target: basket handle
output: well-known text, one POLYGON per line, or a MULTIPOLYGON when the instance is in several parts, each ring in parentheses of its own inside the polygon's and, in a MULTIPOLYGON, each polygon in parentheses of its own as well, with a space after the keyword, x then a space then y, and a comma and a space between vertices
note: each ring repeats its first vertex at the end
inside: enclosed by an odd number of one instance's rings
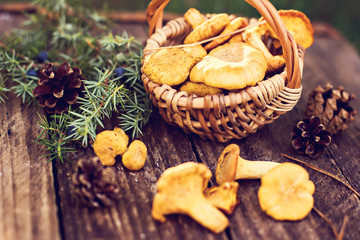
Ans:
MULTIPOLYGON (((244 0, 256 9, 263 17, 276 34, 281 42, 285 60, 287 75, 287 81, 286 86, 290 88, 299 88, 301 84, 300 68, 299 61, 299 55, 297 45, 291 34, 287 30, 284 25, 277 11, 273 5, 267 0, 244 0)), ((157 29, 162 27, 163 17, 163 13, 164 9, 170 0, 152 0, 149 5, 146 11, 146 15, 147 21, 149 25, 149 36, 151 36, 157 29)))

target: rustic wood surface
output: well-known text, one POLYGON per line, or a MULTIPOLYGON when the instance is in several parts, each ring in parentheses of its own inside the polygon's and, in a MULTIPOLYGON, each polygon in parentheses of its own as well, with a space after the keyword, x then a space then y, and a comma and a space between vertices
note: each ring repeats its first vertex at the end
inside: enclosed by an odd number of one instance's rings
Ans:
MULTIPOLYGON (((229 217, 230 227, 217 236, 201 226, 187 216, 177 215, 168 216, 166 223, 160 223, 152 219, 150 214, 153 198, 156 192, 155 184, 163 171, 168 168, 187 161, 201 162, 208 165, 214 174, 217 159, 226 145, 201 139, 197 136, 184 134, 181 129, 166 124, 155 110, 144 130, 144 135, 140 138, 148 148, 147 162, 142 170, 135 172, 125 169, 119 159, 114 167, 117 172, 117 180, 120 186, 120 197, 112 208, 90 209, 81 205, 73 194, 71 176, 74 171, 77 159, 81 157, 89 157, 93 155, 92 149, 82 149, 70 156, 72 160, 63 164, 59 163, 48 163, 42 156, 46 150, 33 142, 40 130, 37 124, 39 108, 22 105, 19 99, 9 93, 7 102, 0 105, 0 239, 80 239, 250 239, 334 239, 331 227, 313 210, 304 220, 295 222, 273 220, 260 210, 257 194, 260 184, 258 180, 241 180, 239 192, 240 203, 229 217)), ((308 94, 314 87, 330 82, 335 86, 342 85, 350 92, 360 95, 360 58, 356 51, 343 39, 332 30, 328 33, 321 27, 322 31, 318 34, 312 47, 306 51, 303 84, 304 89, 302 98, 293 110, 246 139, 233 141, 241 147, 241 157, 253 160, 270 160, 279 162, 290 161, 280 156, 281 152, 299 158, 339 176, 360 192, 360 117, 350 126, 348 130, 335 137, 324 155, 314 160, 296 154, 291 146, 290 136, 292 127, 302 118, 308 94)), ((340 229, 345 215, 350 218, 345 231, 344 239, 360 239, 360 205, 359 198, 340 183, 316 171, 308 169, 311 179, 315 184, 315 206, 340 229)), ((121 23, 116 31, 126 30, 141 41, 146 40, 146 28, 144 23, 121 23)), ((22 16, 0 12, 0 34, 20 24, 22 16)), ((360 102, 356 100, 350 104, 360 111, 360 102)))

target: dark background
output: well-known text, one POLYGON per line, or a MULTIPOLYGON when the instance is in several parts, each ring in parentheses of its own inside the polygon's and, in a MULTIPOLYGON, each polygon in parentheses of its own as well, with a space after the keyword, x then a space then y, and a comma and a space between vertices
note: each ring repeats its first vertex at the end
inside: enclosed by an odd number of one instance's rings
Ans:
MULTIPOLYGON (((309 17, 311 21, 319 21, 328 23, 338 29, 360 52, 360 1, 352 0, 331 1, 327 0, 270 0, 277 9, 296 9, 302 11, 309 17)), ((260 15, 252 7, 242 0, 172 0, 167 7, 166 11, 184 14, 189 7, 194 7, 204 13, 216 13, 220 12, 235 13, 239 15, 257 17, 260 15)), ((145 10, 150 0, 74 0, 78 3, 98 9, 109 9, 119 11, 140 11, 145 10)), ((33 2, 30 0, 24 0, 20 1, 16 0, 0 0, 0 2, 33 2)))

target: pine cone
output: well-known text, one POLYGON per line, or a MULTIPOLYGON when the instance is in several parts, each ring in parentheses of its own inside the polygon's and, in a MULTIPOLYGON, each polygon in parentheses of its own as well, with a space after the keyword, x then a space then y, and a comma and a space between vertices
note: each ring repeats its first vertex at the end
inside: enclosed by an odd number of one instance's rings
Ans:
POLYGON ((76 172, 73 176, 73 181, 75 192, 79 197, 83 203, 91 207, 110 206, 116 198, 119 188, 116 182, 115 178, 115 174, 112 168, 105 168, 100 162, 99 157, 94 157, 91 159, 80 159, 77 164, 76 172))
POLYGON ((328 83, 323 89, 320 85, 314 90, 310 93, 306 111, 305 112, 304 117, 316 116, 320 118, 322 124, 324 124, 325 128, 331 132, 332 134, 336 134, 344 130, 348 127, 347 124, 354 121, 354 117, 357 111, 349 105, 349 101, 354 99, 356 95, 345 92, 343 87, 339 87, 334 90, 332 85, 328 83))
POLYGON ((292 144, 296 151, 300 154, 306 154, 313 158, 315 158, 320 155, 324 152, 324 147, 330 144, 331 140, 331 133, 325 129, 324 125, 320 123, 319 117, 313 117, 309 118, 305 118, 297 123, 297 125, 293 128, 292 135, 292 144))
POLYGON ((39 71, 38 76, 40 78, 38 82, 38 86, 34 89, 33 93, 38 100, 40 106, 44 107, 47 113, 52 114, 54 113, 59 114, 68 110, 69 105, 77 103, 77 98, 83 90, 83 85, 81 71, 78 67, 71 68, 67 62, 65 62, 55 70, 52 63, 47 64, 39 71))

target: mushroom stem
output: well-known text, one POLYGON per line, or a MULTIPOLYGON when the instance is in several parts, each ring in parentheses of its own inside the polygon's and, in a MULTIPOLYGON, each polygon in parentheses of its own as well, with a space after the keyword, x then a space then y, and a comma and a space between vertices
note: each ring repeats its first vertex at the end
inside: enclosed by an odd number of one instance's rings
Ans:
POLYGON ((201 199, 197 199, 192 205, 191 209, 188 210, 187 214, 203 226, 209 229, 215 233, 219 233, 223 231, 229 224, 229 222, 226 216, 220 211, 216 208, 215 208, 205 197, 201 199))
POLYGON ((255 48, 263 53, 267 61, 268 65, 268 72, 272 72, 284 66, 285 64, 285 60, 283 56, 273 56, 267 48, 266 46, 258 35, 254 33, 248 33, 244 32, 243 37, 244 41, 251 45, 255 48))
POLYGON ((259 179, 266 173, 271 169, 279 165, 280 163, 268 161, 254 161, 246 160, 239 156, 238 159, 236 174, 235 178, 236 180, 241 179, 259 179))
POLYGON ((240 152, 239 146, 235 144, 229 144, 223 151, 220 157, 219 157, 215 175, 216 182, 220 185, 226 182, 231 182, 240 179, 258 179, 260 178, 271 169, 279 165, 279 163, 267 161, 254 161, 246 160, 239 156, 240 152))

